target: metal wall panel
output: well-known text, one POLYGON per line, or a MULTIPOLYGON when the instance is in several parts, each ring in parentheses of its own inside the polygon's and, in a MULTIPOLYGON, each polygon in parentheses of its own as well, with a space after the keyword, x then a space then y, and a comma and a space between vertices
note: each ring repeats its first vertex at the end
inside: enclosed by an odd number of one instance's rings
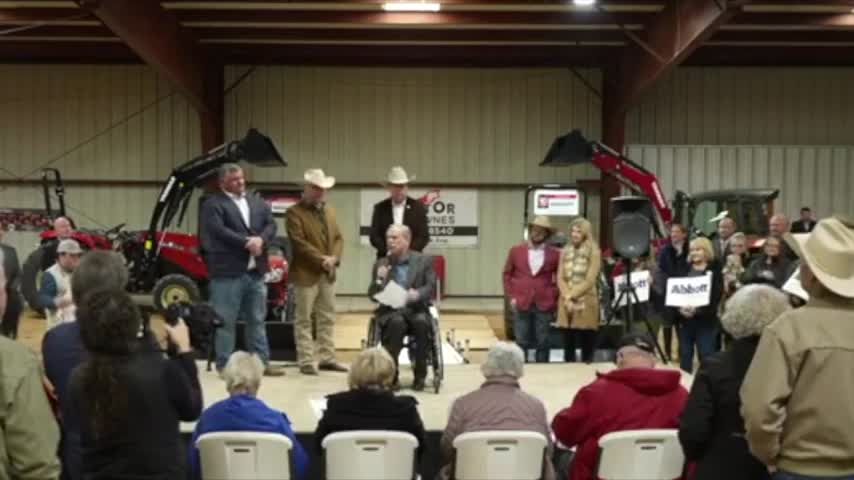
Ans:
MULTIPOLYGON (((583 129, 592 138, 599 137, 601 100, 568 70, 544 69, 514 70, 258 67, 226 98, 226 131, 229 138, 239 137, 250 127, 256 127, 273 137, 290 164, 285 170, 259 169, 249 172, 250 179, 296 181, 307 167, 320 167, 344 182, 378 184, 391 165, 402 164, 422 184, 441 185, 465 183, 475 187, 487 183, 518 184, 518 188, 479 188, 480 245, 473 249, 447 249, 434 251, 446 256, 448 268, 446 292, 455 295, 501 295, 501 271, 509 246, 520 240, 525 184, 599 178, 591 167, 545 168, 537 166, 555 137, 575 127, 583 129)), ((362 294, 366 289, 374 256, 373 249, 359 246, 358 233, 359 192, 355 187, 334 188, 330 200, 337 207, 345 238, 345 259, 338 286, 339 293, 362 294)), ((249 68, 237 66, 226 69, 226 84, 231 84, 249 68)), ((585 69, 579 74, 599 89, 600 73, 585 69)), ((591 218, 598 227, 598 199, 589 199, 591 218)))
POLYGON ((854 89, 854 68, 714 68, 680 67, 659 83, 646 99, 629 113, 627 121, 627 144, 749 145, 854 145, 854 89))
POLYGON ((715 146, 633 145, 628 148, 628 156, 658 175, 665 193, 671 200, 676 189, 680 189, 689 193, 710 190, 733 188, 779 188, 781 192, 774 209, 792 217, 797 216, 802 206, 810 206, 819 217, 837 213, 854 213, 854 197, 851 193, 851 187, 854 183, 854 146, 715 146))

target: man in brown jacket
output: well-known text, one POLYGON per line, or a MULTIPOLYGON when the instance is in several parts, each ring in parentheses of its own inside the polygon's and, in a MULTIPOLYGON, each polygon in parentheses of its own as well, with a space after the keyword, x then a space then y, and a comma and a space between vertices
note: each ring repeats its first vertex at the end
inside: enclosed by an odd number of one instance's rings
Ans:
POLYGON ((763 331, 759 345, 740 390, 747 439, 752 454, 775 472, 775 479, 795 479, 854 478, 854 380, 850 369, 854 361, 854 231, 837 218, 829 218, 819 222, 811 234, 786 235, 786 240, 801 259, 800 276, 802 287, 811 297, 806 305, 783 314, 763 331))
POLYGON ((326 201, 327 191, 335 184, 335 178, 327 175, 320 169, 308 169, 304 175, 304 191, 302 200, 286 211, 286 227, 293 254, 289 275, 295 285, 296 307, 295 335, 300 372, 307 375, 318 375, 318 370, 347 371, 345 367, 336 362, 334 342, 335 297, 334 284, 343 249, 343 241, 334 210, 326 201), (312 337, 312 320, 316 320, 316 336, 319 364, 315 368, 314 355, 314 341, 312 337))

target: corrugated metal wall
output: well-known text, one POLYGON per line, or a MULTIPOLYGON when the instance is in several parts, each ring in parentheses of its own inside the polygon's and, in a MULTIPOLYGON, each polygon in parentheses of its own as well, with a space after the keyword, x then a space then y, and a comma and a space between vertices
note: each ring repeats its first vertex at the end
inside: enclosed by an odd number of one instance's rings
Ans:
POLYGON ((854 89, 854 68, 705 68, 677 68, 669 77, 660 82, 648 98, 630 113, 627 120, 627 144, 750 145, 854 145, 854 89))
MULTIPOLYGON (((599 137, 601 102, 568 70, 365 69, 343 68, 266 67, 255 70, 233 91, 226 104, 226 132, 229 137, 241 136, 250 125, 270 134, 285 153, 290 166, 283 171, 259 170, 250 173, 253 179, 296 181, 307 167, 320 167, 344 182, 377 184, 391 165, 401 164, 418 176, 417 183, 442 186, 450 183, 481 184, 517 184, 516 188, 480 188, 480 245, 477 249, 436 251, 447 256, 448 268, 447 292, 456 295, 496 295, 501 293, 500 274, 508 247, 520 239, 525 184, 597 178, 599 174, 589 167, 547 168, 537 167, 554 138, 576 126, 595 138, 599 137)), ((359 188, 345 187, 334 189, 331 200, 338 208, 346 240, 345 266, 340 273, 339 291, 345 293, 365 292, 374 250, 358 245, 359 188)), ((247 71, 247 67, 227 68, 226 85, 247 71)), ((579 73, 598 88, 600 73, 586 70, 579 73)), ((598 224, 598 199, 589 199, 594 222, 598 224)))
MULTIPOLYGON (((39 179, 41 167, 48 166, 60 169, 65 178, 99 180, 107 183, 87 186, 70 185, 65 189, 69 213, 82 228, 108 227, 125 221, 132 229, 146 225, 158 192, 158 187, 110 185, 109 180, 163 180, 173 167, 200 153, 200 139, 198 117, 181 95, 174 92, 169 84, 145 66, 30 65, 0 65, 0 179, 39 179)), ((41 188, 23 184, 0 186, 0 207, 43 207, 41 188)), ((12 232, 5 237, 26 255, 33 245, 34 236, 12 232)))
POLYGON ((676 189, 680 189, 688 193, 731 188, 777 188, 782 191, 775 205, 776 211, 795 217, 802 206, 810 206, 820 217, 835 213, 854 213, 854 197, 851 193, 851 187, 854 183, 854 146, 681 146, 635 145, 628 148, 628 156, 657 174, 665 192, 671 200, 676 189))

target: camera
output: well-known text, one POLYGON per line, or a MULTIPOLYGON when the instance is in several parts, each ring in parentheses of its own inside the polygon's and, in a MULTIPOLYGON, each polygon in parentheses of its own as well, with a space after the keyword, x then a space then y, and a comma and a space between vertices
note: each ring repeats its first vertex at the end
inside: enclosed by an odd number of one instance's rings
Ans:
POLYGON ((164 313, 164 318, 166 323, 171 326, 177 325, 179 319, 183 319, 189 330, 190 336, 190 341, 193 348, 199 351, 207 351, 212 337, 215 330, 223 326, 224 321, 210 305, 204 303, 194 304, 187 302, 176 302, 169 305, 164 313))

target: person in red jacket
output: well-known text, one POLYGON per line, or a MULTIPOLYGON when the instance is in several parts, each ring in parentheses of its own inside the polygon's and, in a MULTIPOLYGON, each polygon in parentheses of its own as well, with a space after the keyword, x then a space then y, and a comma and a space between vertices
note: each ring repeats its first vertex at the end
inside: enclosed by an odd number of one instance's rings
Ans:
POLYGON ((686 402, 688 393, 680 384, 681 374, 678 370, 655 369, 656 360, 653 341, 646 334, 628 334, 621 339, 617 353, 617 369, 604 374, 598 373, 595 381, 581 389, 573 400, 572 405, 558 413, 551 423, 557 440, 567 448, 577 446, 576 454, 571 464, 569 478, 573 480, 595 480, 596 466, 598 458, 598 441, 603 435, 617 431, 644 429, 678 428, 680 415, 686 402))
POLYGON ((509 299, 514 318, 513 326, 516 342, 523 351, 527 359, 528 348, 536 348, 536 362, 544 363, 549 361, 548 334, 554 315, 558 293, 556 277, 560 255, 560 250, 546 244, 546 240, 554 233, 548 218, 544 216, 538 216, 528 224, 528 240, 512 247, 509 252, 503 272, 503 283, 505 296, 509 299))

